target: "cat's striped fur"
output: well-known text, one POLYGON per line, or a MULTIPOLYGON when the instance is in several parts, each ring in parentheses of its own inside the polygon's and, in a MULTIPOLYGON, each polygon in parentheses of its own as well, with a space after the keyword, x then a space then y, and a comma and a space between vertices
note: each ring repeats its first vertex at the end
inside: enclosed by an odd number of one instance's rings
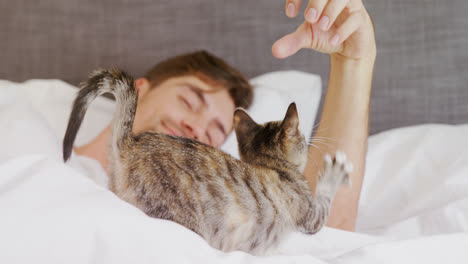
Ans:
POLYGON ((152 132, 133 134, 132 129, 136 109, 137 93, 133 85, 133 78, 120 70, 96 70, 82 86, 74 103, 63 144, 64 161, 70 157, 74 140, 89 104, 98 95, 109 92, 115 95, 117 107, 113 122, 110 150, 110 189, 120 197, 138 207, 150 216, 174 221, 183 225, 205 238, 213 247, 226 251, 241 250, 260 255, 274 247, 284 234, 293 230, 311 234, 317 232, 325 223, 333 196, 340 184, 347 182, 349 170, 343 155, 333 159, 327 158, 325 169, 320 178, 314 199, 302 174, 307 158, 307 143, 297 127, 299 123, 295 103, 289 107, 284 120, 263 125, 256 124, 245 111, 238 108, 233 116, 242 162, 219 150, 195 140, 152 132))

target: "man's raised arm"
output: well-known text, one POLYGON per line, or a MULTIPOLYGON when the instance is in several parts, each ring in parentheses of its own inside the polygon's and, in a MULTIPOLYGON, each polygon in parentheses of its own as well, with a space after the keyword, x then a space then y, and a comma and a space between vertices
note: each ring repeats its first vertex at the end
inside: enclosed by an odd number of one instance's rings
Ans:
MULTIPOLYGON (((298 27, 296 31, 281 38, 273 46, 273 54, 279 58, 287 57, 295 53, 302 48, 308 48, 325 53, 330 54, 330 75, 328 88, 322 113, 317 131, 311 143, 317 147, 312 146, 309 151, 309 159, 304 174, 314 192, 319 173, 322 169, 324 153, 334 154, 338 150, 344 151, 354 167, 351 177, 352 187, 342 187, 336 194, 328 220, 327 226, 352 231, 355 227, 359 199, 364 173, 367 146, 369 111, 372 78, 376 52, 374 32, 372 22, 361 0, 310 0, 304 15, 306 21, 298 27)), ((287 0, 286 5, 286 14, 291 17, 296 16, 300 6, 300 0, 287 0)))

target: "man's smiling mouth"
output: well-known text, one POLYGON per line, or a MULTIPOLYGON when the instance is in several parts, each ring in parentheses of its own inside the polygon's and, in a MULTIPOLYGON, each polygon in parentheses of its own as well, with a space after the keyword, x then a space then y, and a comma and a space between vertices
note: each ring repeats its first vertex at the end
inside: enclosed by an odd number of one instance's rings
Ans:
POLYGON ((166 133, 167 134, 175 136, 181 136, 180 132, 179 134, 175 129, 172 129, 168 126, 162 121, 161 122, 161 123, 166 133))

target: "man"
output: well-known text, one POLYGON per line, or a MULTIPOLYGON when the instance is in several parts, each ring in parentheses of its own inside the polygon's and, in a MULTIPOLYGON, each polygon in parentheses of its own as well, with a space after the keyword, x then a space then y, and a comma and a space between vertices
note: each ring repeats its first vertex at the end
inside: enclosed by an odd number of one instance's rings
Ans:
MULTIPOLYGON (((372 76, 376 53, 375 39, 372 22, 361 0, 310 0, 305 12, 305 21, 295 32, 285 36, 277 41, 272 48, 273 54, 279 58, 284 58, 292 55, 302 48, 310 48, 330 55, 331 63, 329 85, 319 127, 315 137, 333 139, 320 150, 312 147, 309 151, 309 160, 304 173, 312 190, 315 190, 317 176, 322 167, 323 153, 333 154, 338 150, 343 150, 354 165, 354 170, 351 176, 352 188, 341 188, 335 197, 327 226, 352 231, 355 226, 360 192, 363 178, 367 143, 369 106, 372 76)), ((252 99, 251 87, 239 73, 219 59, 206 53, 202 52, 187 55, 173 59, 157 65, 142 78, 136 80, 135 85, 139 93, 138 105, 134 127, 135 132, 154 130, 164 133, 193 138, 216 147, 220 146, 232 129, 232 115, 236 106, 248 107, 252 99), (207 64, 200 67, 199 62, 207 64)), ((110 134, 110 126, 88 144, 75 149, 76 153, 97 159, 106 170, 108 166, 107 153, 107 144, 110 134)), ((302 0, 286 0, 286 14, 290 17, 296 17, 302 0)))

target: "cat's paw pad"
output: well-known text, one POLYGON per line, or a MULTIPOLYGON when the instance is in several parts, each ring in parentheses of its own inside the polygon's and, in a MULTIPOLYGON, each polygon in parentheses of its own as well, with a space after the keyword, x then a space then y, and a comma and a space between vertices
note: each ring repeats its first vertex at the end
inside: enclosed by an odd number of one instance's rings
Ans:
POLYGON ((347 158, 345 153, 341 151, 337 151, 334 158, 327 154, 324 157, 324 172, 321 177, 329 177, 334 180, 336 180, 340 183, 349 186, 351 185, 351 181, 349 175, 353 171, 353 166, 351 162, 347 158))
POLYGON ((337 151, 335 155, 335 159, 333 160, 334 168, 337 176, 338 174, 341 179, 341 184, 350 186, 351 185, 351 181, 349 175, 352 171, 353 170, 353 166, 351 162, 347 159, 346 154, 342 151, 337 151))
POLYGON ((329 154, 325 154, 324 157, 324 161, 325 167, 324 165, 324 170, 327 170, 331 168, 333 164, 333 159, 329 154))

